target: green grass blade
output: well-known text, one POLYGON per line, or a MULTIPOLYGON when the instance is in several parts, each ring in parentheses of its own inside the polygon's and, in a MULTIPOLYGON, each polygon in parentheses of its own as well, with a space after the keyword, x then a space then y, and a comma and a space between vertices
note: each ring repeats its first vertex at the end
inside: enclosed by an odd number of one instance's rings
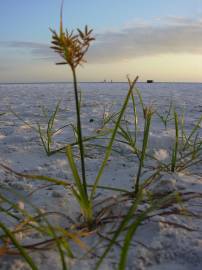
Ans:
POLYGON ((175 143, 172 154, 171 167, 171 171, 174 172, 176 167, 177 157, 178 150, 179 138, 179 130, 178 119, 178 115, 176 111, 174 112, 175 128, 175 143))
POLYGON ((144 109, 145 113, 145 117, 144 132, 143 136, 142 151, 141 151, 139 164, 138 171, 135 184, 135 193, 137 193, 139 188, 140 177, 141 175, 142 169, 144 165, 144 161, 146 156, 146 152, 149 138, 149 134, 150 128, 153 112, 151 108, 146 108, 144 109))
POLYGON ((144 104, 141 93, 140 92, 138 88, 136 86, 135 90, 138 96, 142 110, 142 111, 144 115, 144 106, 145 108, 144 104))
POLYGON ((38 270, 37 266, 35 264, 32 259, 28 254, 26 251, 20 244, 17 240, 12 232, 0 221, 0 227, 8 237, 9 237, 13 244, 19 252, 21 255, 29 265, 30 266, 32 270, 38 270))
POLYGON ((50 151, 50 150, 47 146, 47 141, 43 134, 43 132, 42 132, 40 124, 39 123, 37 124, 38 128, 38 133, 44 149, 47 155, 49 155, 50 151))
POLYGON ((124 242, 123 246, 121 250, 120 260, 119 263, 118 270, 125 270, 126 266, 127 259, 127 255, 129 250, 130 244, 135 233, 137 229, 142 222, 150 211, 151 211, 151 209, 147 209, 149 210, 145 211, 138 216, 136 220, 130 227, 128 231, 124 240, 124 242))
POLYGON ((104 169, 107 163, 108 159, 110 156, 112 148, 113 143, 115 139, 116 135, 118 129, 123 115, 126 109, 130 96, 135 85, 138 79, 138 77, 135 78, 135 79, 130 85, 128 93, 123 104, 119 115, 115 126, 113 131, 112 134, 111 138, 106 150, 104 159, 102 163, 98 173, 93 187, 91 192, 90 199, 91 200, 92 200, 95 194, 97 186, 102 175, 104 169))
POLYGON ((173 199, 174 198, 179 201, 180 200, 179 196, 176 192, 166 196, 165 198, 155 201, 144 211, 140 214, 139 215, 134 222, 130 225, 125 237, 123 245, 121 251, 118 270, 124 270, 126 267, 127 257, 130 245, 131 242, 135 233, 139 226, 142 222, 148 215, 150 213, 153 211, 160 209, 164 205, 169 204, 173 199))
POLYGON ((123 231, 127 225, 130 221, 137 209, 143 197, 143 193, 142 189, 140 189, 132 205, 127 213, 126 217, 124 218, 116 231, 113 236, 110 242, 104 252, 99 259, 95 267, 95 270, 98 270, 100 266, 104 259, 111 249, 114 244, 115 244, 116 240, 123 231))
POLYGON ((135 99, 133 91, 131 96, 132 100, 133 107, 134 121, 135 135, 135 144, 137 140, 138 123, 138 119, 137 108, 135 99))
MULTIPOLYGON (((25 217, 25 220, 22 219, 21 224, 26 224, 33 229, 34 229, 44 235, 52 237, 55 242, 59 252, 61 259, 63 270, 67 270, 66 262, 65 261, 65 257, 64 253, 62 249, 62 244, 63 244, 59 237, 57 236, 56 231, 55 229, 45 217, 45 214, 41 212, 38 208, 31 203, 30 204, 29 198, 27 198, 23 196, 19 193, 11 189, 7 188, 4 187, 3 189, 16 195, 21 201, 25 202, 34 209, 38 213, 38 217, 40 217, 39 221, 43 222, 44 220, 47 225, 47 227, 38 223, 36 217, 32 215, 28 212, 26 210, 22 209, 15 203, 5 197, 0 193, 0 196, 1 200, 11 205, 12 209, 14 209, 18 211, 18 212, 22 214, 22 218, 25 217), (32 225, 34 224, 30 223, 31 221, 37 223, 37 225, 32 225)), ((24 248, 19 242, 18 244, 25 250, 26 245, 24 248)), ((10 233, 14 235, 14 233, 10 231, 10 233)))
POLYGON ((202 115, 198 120, 191 132, 187 139, 183 148, 183 150, 185 150, 187 146, 188 146, 190 141, 194 135, 200 127, 200 126, 202 122, 202 115))
POLYGON ((85 200, 88 200, 88 197, 87 199, 86 194, 84 190, 83 185, 80 178, 76 165, 74 161, 73 155, 72 152, 71 145, 68 145, 66 149, 66 155, 69 162, 70 167, 73 175, 73 177, 75 181, 76 187, 78 188, 80 196, 85 200))
POLYGON ((48 127, 51 131, 52 130, 55 120, 57 114, 59 110, 59 105, 60 107, 61 100, 59 100, 53 113, 50 118, 48 122, 48 127))
POLYGON ((60 185, 67 187, 71 187, 72 185, 71 183, 66 180, 61 180, 54 178, 42 175, 35 175, 19 173, 8 167, 0 163, 0 166, 5 169, 5 170, 18 176, 26 178, 26 179, 37 180, 50 182, 55 184, 60 185))

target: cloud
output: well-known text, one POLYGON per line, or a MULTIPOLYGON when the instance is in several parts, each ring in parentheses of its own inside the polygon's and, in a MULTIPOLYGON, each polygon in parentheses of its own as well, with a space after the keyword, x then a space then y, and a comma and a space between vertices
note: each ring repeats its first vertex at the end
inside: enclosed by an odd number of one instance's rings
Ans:
POLYGON ((1 72, 6 71, 10 69, 6 66, 0 66, 0 71, 3 71, 1 72))
POLYGON ((27 48, 32 49, 37 47, 40 48, 47 47, 47 45, 45 44, 33 42, 17 41, 1 41, 0 44, 1 47, 18 48, 27 48))
POLYGON ((159 20, 158 24, 149 24, 151 25, 143 24, 134 25, 116 32, 108 32, 97 35, 97 42, 92 49, 90 56, 93 61, 112 61, 124 59, 148 56, 152 56, 162 54, 174 53, 178 54, 183 53, 202 54, 202 21, 198 20, 196 21, 188 18, 172 17, 168 17, 163 20, 159 20))
POLYGON ((30 52, 31 55, 35 58, 43 60, 58 60, 58 58, 56 54, 50 49, 50 45, 49 44, 33 42, 21 41, 1 41, 0 43, 0 47, 13 49, 23 51, 25 50, 30 52))
MULTIPOLYGON (((88 54, 88 59, 90 63, 105 63, 127 59, 173 53, 174 54, 188 53, 195 54, 202 54, 202 19, 195 20, 190 18, 176 17, 168 16, 168 17, 156 19, 156 22, 140 24, 140 23, 133 24, 117 31, 108 31, 96 34, 96 41, 93 45, 88 54)), ((50 44, 45 44, 30 42, 22 42, 14 41, 12 42, 1 42, 0 46, 6 46, 10 48, 21 49, 25 49, 29 50, 32 56, 38 59, 58 62, 58 58, 54 52, 49 48, 50 44)))

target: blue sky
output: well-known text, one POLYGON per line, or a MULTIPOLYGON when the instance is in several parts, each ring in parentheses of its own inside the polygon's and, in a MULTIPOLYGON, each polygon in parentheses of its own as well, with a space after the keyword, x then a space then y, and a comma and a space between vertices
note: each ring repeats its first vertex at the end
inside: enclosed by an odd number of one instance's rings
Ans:
MULTIPOLYGON (((152 75, 155 80, 178 81, 182 80, 195 81, 202 81, 199 70, 202 66, 195 62, 202 57, 201 44, 202 39, 198 36, 202 34, 202 0, 77 0, 66 0, 64 4, 64 25, 71 29, 83 26, 87 24, 94 29, 97 41, 89 55, 89 65, 79 71, 81 80, 101 80, 105 77, 116 80, 122 80, 126 74, 132 71, 139 73, 143 80, 152 75), (183 66, 183 74, 180 74, 180 67, 176 67, 176 72, 173 76, 173 67, 180 62, 183 66), (168 65, 167 72, 164 65, 162 70, 161 65, 164 59, 168 65), (195 75, 189 72, 191 68, 197 68, 195 75), (152 62, 154 67, 148 67, 152 62), (189 38, 194 39, 191 43, 189 38), (120 34, 125 37, 121 39, 120 34), (184 68, 187 63, 187 69, 184 68), (168 38, 166 43, 166 35, 168 38)), ((72 79, 70 75, 66 76, 66 69, 58 68, 53 65, 55 59, 48 49, 51 37, 49 27, 58 28, 59 20, 60 0, 0 0, 0 55, 1 59, 0 66, 0 82, 41 81, 63 81, 72 79)))

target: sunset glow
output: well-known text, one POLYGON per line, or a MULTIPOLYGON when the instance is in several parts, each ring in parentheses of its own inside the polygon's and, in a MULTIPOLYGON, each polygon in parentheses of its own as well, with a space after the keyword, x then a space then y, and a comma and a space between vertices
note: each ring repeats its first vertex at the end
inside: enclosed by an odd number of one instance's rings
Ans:
MULTIPOLYGON (((148 5, 148 1, 139 1, 135 0, 119 1, 112 0, 108 1, 85 1, 77 0, 75 1, 65 1, 64 8, 64 25, 71 29, 79 27, 83 28, 87 24, 94 29, 94 35, 96 39, 88 56, 88 64, 79 70, 79 81, 101 81, 105 80, 123 81, 128 73, 140 75, 140 80, 144 81, 149 78, 159 81, 175 81, 202 82, 202 0, 174 0, 164 1, 156 0, 152 1, 152 6, 148 5)), ((48 28, 59 24, 58 18, 61 1, 24 1, 3 0, 0 4, 0 21, 1 25, 0 46, 0 82, 42 82, 71 80, 71 74, 68 75, 64 67, 59 68, 53 64, 59 59, 50 49, 51 34, 48 28)))

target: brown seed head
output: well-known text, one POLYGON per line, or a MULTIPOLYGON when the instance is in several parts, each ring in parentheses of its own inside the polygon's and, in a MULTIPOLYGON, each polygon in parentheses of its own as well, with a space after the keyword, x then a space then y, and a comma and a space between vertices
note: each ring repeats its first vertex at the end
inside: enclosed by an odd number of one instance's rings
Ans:
POLYGON ((52 33, 52 44, 51 48, 61 56, 64 60, 63 62, 57 63, 58 64, 66 64, 70 65, 70 67, 74 69, 79 65, 80 65, 85 62, 84 56, 88 50, 88 49, 90 45, 91 41, 95 40, 95 38, 91 36, 91 34, 93 30, 91 28, 90 31, 86 25, 83 32, 79 29, 77 29, 77 34, 74 34, 74 32, 68 32, 67 30, 63 31, 62 13, 62 9, 61 7, 60 28, 60 33, 58 33, 54 30, 50 29, 52 33))

